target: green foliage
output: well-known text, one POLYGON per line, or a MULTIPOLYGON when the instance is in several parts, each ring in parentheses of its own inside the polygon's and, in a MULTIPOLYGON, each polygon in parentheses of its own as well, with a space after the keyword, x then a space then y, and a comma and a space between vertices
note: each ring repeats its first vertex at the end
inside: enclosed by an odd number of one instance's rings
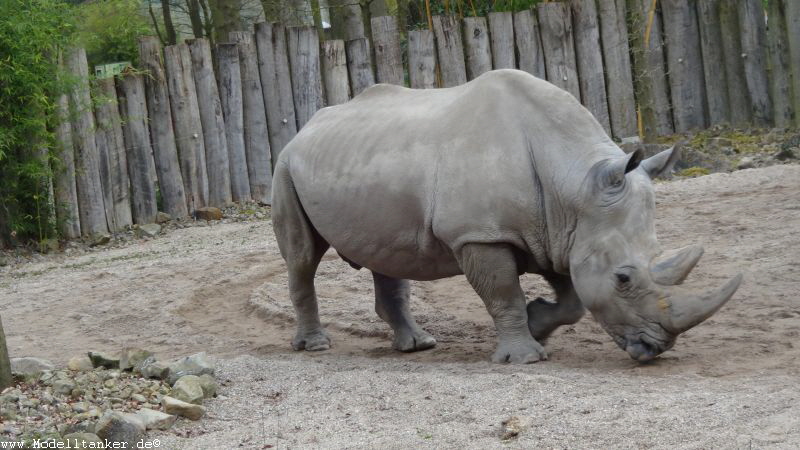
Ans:
POLYGON ((93 2, 88 2, 79 6, 76 10, 77 18, 76 44, 86 49, 90 68, 102 64, 125 61, 130 61, 135 65, 138 55, 137 36, 154 34, 148 18, 144 15, 143 2, 139 0, 101 0, 93 2))
MULTIPOLYGON (((485 16, 491 12, 504 12, 508 11, 513 12, 530 9, 543 0, 430 0, 431 14, 436 15, 453 14, 460 17, 479 16, 485 16)), ((425 0, 418 0, 411 2, 409 10, 409 23, 412 28, 426 28, 427 24, 425 0)))
POLYGON ((41 240, 53 235, 54 221, 48 202, 48 190, 51 177, 48 161, 54 140, 47 127, 54 123, 54 103, 52 99, 66 87, 59 81, 57 59, 59 49, 67 45, 72 31, 70 8, 61 0, 2 0, 0 4, 0 103, 0 242, 25 241, 30 238, 41 240))

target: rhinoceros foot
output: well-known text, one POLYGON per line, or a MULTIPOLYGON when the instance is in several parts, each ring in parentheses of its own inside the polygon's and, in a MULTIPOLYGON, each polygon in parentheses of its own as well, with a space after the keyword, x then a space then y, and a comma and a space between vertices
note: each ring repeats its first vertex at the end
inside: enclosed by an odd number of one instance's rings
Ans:
POLYGON ((331 340, 327 334, 327 333, 322 330, 316 330, 312 332, 304 333, 298 332, 292 341, 292 348, 297 351, 303 350, 310 351, 321 351, 330 349, 331 345, 331 340))
POLYGON ((423 350, 431 348, 436 345, 436 340, 428 333, 422 330, 408 331, 402 332, 396 332, 393 341, 393 348, 403 352, 411 352, 423 350))
POLYGON ((524 340, 505 341, 501 340, 496 350, 492 356, 492 362, 500 363, 528 364, 546 360, 547 356, 546 352, 543 346, 531 338, 524 340))

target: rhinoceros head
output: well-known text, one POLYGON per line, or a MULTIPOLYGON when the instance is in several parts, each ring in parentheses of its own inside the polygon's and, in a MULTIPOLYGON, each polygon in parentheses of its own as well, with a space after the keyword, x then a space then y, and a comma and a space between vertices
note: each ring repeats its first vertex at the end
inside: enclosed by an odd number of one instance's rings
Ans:
POLYGON ((572 248, 569 256, 571 277, 579 297, 617 344, 635 360, 646 361, 671 348, 679 334, 707 319, 731 298, 741 282, 741 273, 716 290, 701 293, 679 286, 701 257, 704 250, 699 246, 689 246, 657 260, 661 252, 656 237, 654 224, 655 200, 651 179, 669 169, 677 158, 680 150, 672 148, 643 161, 640 152, 604 160, 594 165, 582 188, 581 212, 578 216, 572 248))

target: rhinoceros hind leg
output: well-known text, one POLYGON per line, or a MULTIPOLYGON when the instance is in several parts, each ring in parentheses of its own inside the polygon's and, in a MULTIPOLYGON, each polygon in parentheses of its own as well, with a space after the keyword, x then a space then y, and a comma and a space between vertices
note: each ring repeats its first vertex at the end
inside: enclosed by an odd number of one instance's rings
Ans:
POLYGON ((572 324, 580 320, 585 313, 585 309, 577 295, 569 276, 557 274, 545 274, 545 278, 552 286, 556 295, 555 303, 548 302, 541 298, 536 299, 527 304, 528 325, 531 333, 534 338, 542 342, 554 331, 560 326, 572 324))
POLYGON ((520 286, 517 263, 511 246, 504 244, 468 244, 463 246, 458 255, 459 263, 467 279, 482 299, 494 321, 498 334, 498 346, 492 357, 492 361, 498 363, 508 362, 525 364, 547 359, 546 351, 531 335, 528 325, 525 301, 525 296, 520 286))
POLYGON ((280 163, 276 166, 273 187, 273 225, 281 253, 287 263, 289 293, 297 316, 297 332, 292 341, 293 350, 317 351, 330 349, 331 340, 322 328, 319 317, 317 297, 315 292, 314 279, 317 268, 322 257, 329 247, 328 243, 320 236, 307 217, 296 193, 289 173, 285 164, 280 163))
POLYGON ((390 325, 394 332, 393 346, 397 351, 410 352, 428 349, 435 346, 436 340, 429 334, 420 328, 411 314, 409 306, 410 289, 408 280, 393 278, 374 272, 373 273, 376 300, 375 309, 377 314, 390 325))

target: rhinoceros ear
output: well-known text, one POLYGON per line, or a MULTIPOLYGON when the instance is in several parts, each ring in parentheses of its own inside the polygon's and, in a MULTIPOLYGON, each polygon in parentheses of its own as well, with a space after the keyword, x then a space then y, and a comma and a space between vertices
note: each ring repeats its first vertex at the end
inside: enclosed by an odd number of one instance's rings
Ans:
POLYGON ((669 173, 674 165, 680 157, 681 149, 683 142, 676 144, 671 148, 663 151, 653 156, 642 161, 640 165, 651 178, 654 178, 669 173))
POLYGON ((643 156, 641 150, 637 150, 629 154, 627 154, 621 158, 613 160, 610 162, 605 171, 605 185, 614 185, 623 180, 626 174, 636 169, 640 165, 643 156))

